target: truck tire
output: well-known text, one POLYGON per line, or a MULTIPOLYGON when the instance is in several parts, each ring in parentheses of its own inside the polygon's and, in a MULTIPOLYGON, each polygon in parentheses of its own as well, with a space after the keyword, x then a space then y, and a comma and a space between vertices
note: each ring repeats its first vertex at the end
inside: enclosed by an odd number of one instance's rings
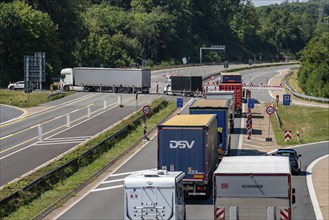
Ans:
POLYGON ((10 86, 9 90, 10 88, 10 90, 14 90, 14 86, 10 86))
POLYGON ((70 90, 69 86, 65 85, 67 86, 64 86, 64 90, 65 92, 69 92, 70 90))

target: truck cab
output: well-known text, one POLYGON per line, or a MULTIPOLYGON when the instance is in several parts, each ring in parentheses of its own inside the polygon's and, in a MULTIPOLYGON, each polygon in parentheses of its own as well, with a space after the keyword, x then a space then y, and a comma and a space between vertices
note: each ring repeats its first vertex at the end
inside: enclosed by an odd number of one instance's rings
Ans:
POLYGON ((68 92, 73 85, 74 85, 73 78, 74 77, 73 74, 73 69, 71 68, 64 68, 66 69, 62 69, 60 73, 60 86, 64 91, 68 92))

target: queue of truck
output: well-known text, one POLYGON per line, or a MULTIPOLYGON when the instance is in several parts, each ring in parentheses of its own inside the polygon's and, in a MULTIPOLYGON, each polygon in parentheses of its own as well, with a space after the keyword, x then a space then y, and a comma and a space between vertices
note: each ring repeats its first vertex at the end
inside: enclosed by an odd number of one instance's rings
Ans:
MULTIPOLYGON (((197 96, 202 94, 203 98, 195 100, 189 107, 189 115, 176 115, 158 126, 158 160, 157 170, 142 171, 130 175, 124 179, 124 219, 186 219, 185 203, 184 198, 189 197, 202 196, 207 197, 213 192, 214 220, 237 219, 291 219, 291 206, 295 201, 294 190, 291 183, 291 171, 289 158, 285 157, 253 156, 229 156, 231 147, 231 135, 234 130, 234 116, 242 114, 242 86, 241 73, 222 73, 217 81, 212 84, 202 84, 202 76, 172 76, 164 90, 165 94, 197 96)), ((148 93, 151 86, 151 75, 150 70, 142 69, 124 69, 79 67, 61 70, 61 88, 66 91, 74 90, 123 92, 132 93, 140 92, 148 93)))

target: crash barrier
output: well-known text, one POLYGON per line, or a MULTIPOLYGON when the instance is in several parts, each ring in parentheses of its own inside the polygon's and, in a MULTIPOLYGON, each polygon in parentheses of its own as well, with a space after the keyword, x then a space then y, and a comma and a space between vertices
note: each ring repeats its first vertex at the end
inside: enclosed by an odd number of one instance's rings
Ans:
MULTIPOLYGON (((0 201, 0 220, 18 209, 21 205, 27 204, 37 198, 46 191, 52 189, 53 185, 69 177, 83 167, 88 165, 109 149, 118 141, 125 137, 139 125, 163 108, 167 106, 168 102, 164 100, 153 108, 151 115, 142 115, 132 121, 115 133, 106 138, 80 155, 79 155, 56 168, 39 177, 20 189, 11 194, 0 201)), ((107 169, 118 160, 114 160, 105 167, 97 172, 80 185, 76 191, 79 191, 79 187, 83 188, 88 183, 107 169)), ((40 219, 50 212, 47 208, 34 219, 40 219)), ((126 154, 133 146, 122 153, 122 155, 126 154)), ((67 196, 75 192, 75 190, 66 195, 67 196)), ((49 207, 49 209, 56 207, 57 202, 53 207, 49 207)), ((65 201, 65 197, 60 201, 65 201)), ((141 137, 139 141, 140 141, 144 138, 141 137)), ((152 130, 148 132, 154 131, 152 130)))
POLYGON ((273 112, 275 113, 276 118, 278 122, 278 124, 281 130, 282 126, 282 122, 280 117, 277 111, 273 112))
POLYGON ((294 73, 292 71, 290 72, 289 73, 285 75, 284 79, 284 83, 285 85, 292 94, 297 97, 302 98, 302 99, 312 101, 310 100, 324 102, 329 102, 329 98, 322 98, 311 96, 300 94, 298 93, 293 89, 289 86, 288 77, 292 74, 294 73))

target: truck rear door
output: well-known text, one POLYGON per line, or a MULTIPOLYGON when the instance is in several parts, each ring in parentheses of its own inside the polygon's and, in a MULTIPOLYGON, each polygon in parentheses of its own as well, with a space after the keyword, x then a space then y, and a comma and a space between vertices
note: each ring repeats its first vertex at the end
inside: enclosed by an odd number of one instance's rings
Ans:
POLYGON ((205 152, 205 132, 203 128, 169 128, 164 127, 159 129, 158 140, 158 169, 166 169, 169 171, 182 171, 186 173, 184 179, 193 179, 195 174, 205 174, 205 164, 206 158, 205 152))

